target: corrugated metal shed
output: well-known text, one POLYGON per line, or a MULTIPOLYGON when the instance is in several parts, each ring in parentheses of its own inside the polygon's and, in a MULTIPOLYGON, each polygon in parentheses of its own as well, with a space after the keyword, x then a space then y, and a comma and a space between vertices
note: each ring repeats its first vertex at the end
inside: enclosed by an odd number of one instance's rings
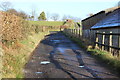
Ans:
POLYGON ((116 27, 120 27, 120 8, 119 8, 114 11, 110 13, 104 18, 92 27, 90 28, 93 29, 103 28, 116 27))

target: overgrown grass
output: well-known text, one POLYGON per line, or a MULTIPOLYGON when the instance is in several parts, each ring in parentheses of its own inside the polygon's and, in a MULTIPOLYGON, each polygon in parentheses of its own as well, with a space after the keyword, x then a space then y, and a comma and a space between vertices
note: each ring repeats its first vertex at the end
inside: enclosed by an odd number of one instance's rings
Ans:
POLYGON ((19 41, 19 44, 21 47, 17 49, 11 49, 10 47, 10 49, 6 51, 3 57, 3 67, 2 71, 3 71, 2 77, 5 78, 22 78, 24 77, 23 72, 23 68, 25 64, 26 64, 29 59, 31 52, 33 51, 40 41, 40 40, 44 38, 44 35, 48 34, 50 32, 41 32, 37 34, 34 33, 33 35, 29 35, 28 38, 21 41, 19 41))
POLYGON ((29 21, 30 24, 33 24, 43 26, 59 26, 63 24, 63 22, 61 21, 29 21))
POLYGON ((105 62, 103 63, 107 65, 105 66, 108 66, 111 70, 116 71, 116 73, 120 75, 120 58, 118 57, 113 56, 112 54, 106 51, 102 51, 97 49, 92 49, 94 48, 87 46, 89 45, 85 45, 88 44, 83 40, 81 39, 83 38, 69 37, 69 35, 67 35, 64 33, 67 37, 76 43, 81 47, 84 49, 90 54, 100 61, 105 62))

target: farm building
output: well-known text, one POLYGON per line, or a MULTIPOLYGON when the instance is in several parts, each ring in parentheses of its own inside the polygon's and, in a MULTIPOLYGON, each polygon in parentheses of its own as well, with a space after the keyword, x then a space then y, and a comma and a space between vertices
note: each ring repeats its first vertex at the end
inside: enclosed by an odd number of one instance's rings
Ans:
POLYGON ((94 15, 87 18, 83 20, 82 21, 82 27, 83 25, 82 29, 83 33, 82 34, 84 38, 88 38, 92 37, 89 35, 91 30, 91 26, 92 27, 97 23, 103 19, 105 19, 108 15, 109 14, 110 14, 115 10, 119 8, 120 7, 115 7, 111 8, 101 11, 96 14, 94 14, 94 15))
POLYGON ((82 20, 83 30, 83 37, 85 38, 89 38, 91 41, 96 42, 98 47, 103 50, 107 50, 114 53, 119 53, 120 47, 120 7, 116 7, 118 8, 114 8, 108 9, 104 11, 102 11, 84 20, 82 20))
POLYGON ((102 11, 98 13, 83 20, 82 21, 82 34, 84 38, 90 38, 90 34, 89 36, 91 29, 92 25, 93 26, 98 22, 105 17, 105 11, 102 11))

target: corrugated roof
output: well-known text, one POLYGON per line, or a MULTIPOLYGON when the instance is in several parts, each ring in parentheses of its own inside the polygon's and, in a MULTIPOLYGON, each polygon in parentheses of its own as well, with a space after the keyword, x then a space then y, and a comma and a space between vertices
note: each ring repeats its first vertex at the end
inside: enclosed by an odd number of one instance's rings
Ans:
POLYGON ((91 29, 100 28, 113 27, 119 26, 120 28, 120 8, 117 9, 108 15, 103 19, 93 26, 91 29))
POLYGON ((119 8, 120 8, 120 6, 116 6, 116 7, 109 8, 102 11, 105 11, 105 13, 111 12, 119 8))

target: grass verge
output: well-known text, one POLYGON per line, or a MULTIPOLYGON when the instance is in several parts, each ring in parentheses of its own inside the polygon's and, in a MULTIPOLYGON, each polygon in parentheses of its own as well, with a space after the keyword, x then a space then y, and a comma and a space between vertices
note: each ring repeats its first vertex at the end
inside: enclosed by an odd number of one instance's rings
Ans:
POLYGON ((22 78, 24 77, 23 72, 24 65, 28 62, 31 52, 33 51, 40 41, 40 40, 44 38, 44 35, 48 34, 50 32, 41 32, 37 34, 35 33, 33 34, 28 36, 28 38, 20 41, 16 44, 15 45, 10 47, 11 48, 6 48, 8 49, 4 50, 3 61, 2 59, 3 64, 2 73, 2 78, 22 78))
POLYGON ((110 70, 111 69, 113 71, 118 72, 116 73, 120 75, 120 58, 118 58, 114 56, 110 53, 105 51, 103 51, 96 49, 89 49, 89 47, 87 51, 97 59, 100 61, 102 61, 105 65, 106 63, 107 68, 108 66, 110 70))
POLYGON ((67 37, 76 43, 82 48, 86 50, 87 52, 93 56, 98 60, 104 63, 104 65, 105 63, 107 67, 113 71, 115 71, 119 76, 120 74, 120 58, 118 57, 112 56, 112 54, 108 52, 99 50, 98 49, 94 49, 88 46, 86 46, 87 43, 81 39, 79 38, 74 37, 70 37, 64 33, 67 37))

